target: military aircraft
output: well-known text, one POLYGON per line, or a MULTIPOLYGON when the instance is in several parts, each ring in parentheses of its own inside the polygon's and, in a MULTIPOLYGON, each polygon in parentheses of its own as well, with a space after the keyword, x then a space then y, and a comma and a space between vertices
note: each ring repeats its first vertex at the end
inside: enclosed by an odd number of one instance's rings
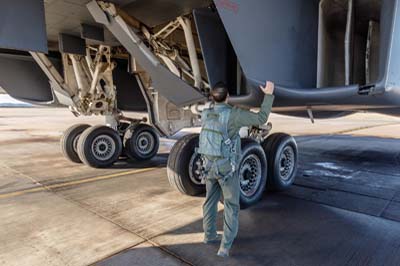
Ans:
MULTIPOLYGON (((105 125, 93 126, 79 124, 67 129, 60 142, 66 158, 76 163, 84 163, 93 167, 108 167, 117 161, 123 154, 135 160, 149 160, 156 154, 159 146, 159 136, 171 136, 183 128, 199 126, 199 114, 209 103, 209 89, 220 80, 229 85, 231 103, 251 109, 259 106, 262 96, 258 86, 268 80, 276 82, 274 112, 294 116, 305 116, 311 119, 336 117, 359 111, 371 111, 399 116, 400 92, 400 43, 399 0, 143 0, 111 0, 107 1, 71 0, 1 0, 0 8, 0 86, 17 99, 35 104, 68 106, 75 115, 104 115, 105 125), (148 119, 134 119, 123 115, 130 111, 148 113, 148 119)), ((242 207, 250 206, 260 199, 265 189, 284 190, 292 184, 295 177, 297 162, 297 146, 295 140, 285 133, 269 134, 272 125, 244 129, 242 145, 243 154, 238 170, 240 181, 242 207)), ((201 176, 202 160, 195 150, 199 136, 192 134, 180 138, 172 149, 168 161, 168 177, 171 185, 184 194, 194 195, 204 192, 201 176)))

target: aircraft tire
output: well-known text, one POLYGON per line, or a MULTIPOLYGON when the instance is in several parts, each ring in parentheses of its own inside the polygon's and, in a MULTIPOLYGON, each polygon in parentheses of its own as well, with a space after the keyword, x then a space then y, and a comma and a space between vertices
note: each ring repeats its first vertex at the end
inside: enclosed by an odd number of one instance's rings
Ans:
POLYGON ((183 194, 193 196, 201 194, 205 192, 205 185, 201 184, 200 176, 196 174, 197 167, 202 166, 198 164, 200 157, 195 154, 195 149, 198 145, 199 141, 199 134, 190 134, 192 135, 187 135, 178 140, 173 147, 169 155, 167 166, 167 174, 170 185, 177 190, 183 194))
POLYGON ((268 172, 267 189, 275 191, 282 191, 288 189, 293 183, 295 179, 296 175, 297 168, 298 152, 297 145, 295 139, 291 136, 287 134, 283 133, 276 133, 269 136, 262 144, 264 150, 268 159, 268 172))
POLYGON ((65 158, 66 158, 72 162, 77 163, 82 163, 82 162, 77 152, 77 143, 79 138, 83 131, 84 131, 91 126, 90 125, 84 124, 77 124, 68 128, 63 134, 60 140, 60 142, 61 150, 65 158))
POLYGON ((157 154, 159 147, 160 142, 159 137, 155 129, 149 125, 143 124, 138 125, 127 129, 125 133, 123 142, 125 150, 125 154, 131 159, 139 161, 149 160, 153 158, 157 154))
POLYGON ((238 168, 237 173, 239 175, 240 195, 240 208, 245 209, 257 203, 262 197, 266 187, 267 177, 268 173, 267 172, 268 165, 267 160, 265 153, 260 144, 255 141, 251 139, 246 138, 241 140, 241 147, 242 151, 241 158, 238 168))
POLYGON ((77 148, 79 157, 85 164, 95 168, 105 168, 110 166, 117 161, 122 151, 122 141, 120 136, 118 132, 110 127, 100 125, 98 126, 90 127, 83 132, 79 138, 77 148))
MULTIPOLYGON (((120 134, 122 141, 124 137, 124 136, 126 132, 129 128, 131 125, 131 123, 124 122, 120 122, 117 129, 119 134, 120 134)), ((119 159, 124 160, 126 160, 128 157, 126 153, 126 149, 123 147, 121 154, 119 159)))

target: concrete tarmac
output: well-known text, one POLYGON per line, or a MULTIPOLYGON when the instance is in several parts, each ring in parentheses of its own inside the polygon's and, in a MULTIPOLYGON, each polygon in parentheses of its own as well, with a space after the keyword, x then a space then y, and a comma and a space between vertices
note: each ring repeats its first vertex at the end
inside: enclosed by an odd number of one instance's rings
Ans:
MULTIPOLYGON (((74 123, 102 124, 102 117, 76 118, 65 109, 29 108, 2 108, 0 115, 0 265, 305 265, 400 265, 400 139, 400 119, 372 114, 359 114, 344 118, 329 120, 319 120, 313 125, 310 120, 271 115, 275 132, 287 132, 296 136, 300 153, 299 168, 295 185, 288 191, 281 193, 267 193, 259 204, 240 213, 240 231, 230 259, 224 260, 215 256, 218 245, 202 245, 201 209, 203 198, 185 196, 173 190, 168 183, 165 166, 172 141, 163 139, 158 156, 148 162, 121 161, 111 169, 93 169, 83 165, 70 163, 62 157, 58 141, 63 130, 74 123)), ((219 228, 222 229, 222 204, 220 210, 219 228)))

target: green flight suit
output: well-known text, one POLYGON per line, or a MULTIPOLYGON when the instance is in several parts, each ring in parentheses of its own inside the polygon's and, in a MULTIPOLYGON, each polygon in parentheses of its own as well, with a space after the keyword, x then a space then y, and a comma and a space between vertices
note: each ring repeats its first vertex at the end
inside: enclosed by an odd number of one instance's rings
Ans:
MULTIPOLYGON (((203 227, 205 235, 205 240, 211 240, 216 238, 217 234, 216 226, 217 210, 218 203, 222 194, 224 201, 224 232, 221 244, 222 248, 230 249, 238 231, 238 220, 240 192, 239 179, 237 172, 224 182, 222 178, 218 178, 217 173, 229 173, 231 168, 230 164, 225 165, 216 170, 216 165, 212 166, 206 179, 206 199, 203 208, 203 227)), ((257 113, 235 107, 233 106, 228 123, 228 134, 231 139, 243 127, 262 125, 266 123, 271 110, 274 97, 273 95, 265 95, 264 99, 259 112, 257 113)), ((223 104, 215 104, 218 105, 225 105, 223 104)))

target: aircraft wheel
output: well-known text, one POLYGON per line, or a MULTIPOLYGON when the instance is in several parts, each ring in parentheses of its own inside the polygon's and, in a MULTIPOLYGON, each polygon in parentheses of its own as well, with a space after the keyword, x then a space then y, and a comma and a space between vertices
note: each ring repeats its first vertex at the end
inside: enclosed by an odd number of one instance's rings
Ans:
POLYGON ((101 126, 96 126, 86 129, 81 135, 78 141, 77 148, 79 157, 81 161, 90 166, 97 168, 104 168, 110 166, 117 161, 121 153, 122 149, 122 142, 118 132, 108 126, 101 126))
POLYGON ((202 165, 200 155, 195 154, 195 147, 198 147, 199 143, 199 134, 193 134, 185 136, 176 142, 171 151, 168 159, 167 168, 167 173, 169 184, 183 194, 194 196, 205 192, 205 185, 201 184, 200 172, 202 165))
POLYGON ((288 188, 293 184, 296 175, 298 154, 297 145, 295 140, 292 136, 282 133, 276 133, 268 137, 262 144, 264 150, 267 156, 269 168, 268 169, 268 178, 267 185, 268 189, 279 191, 284 190, 288 188))
MULTIPOLYGON (((123 142, 123 139, 126 132, 130 126, 132 124, 124 122, 120 122, 118 125, 117 130, 123 142)), ((123 147, 121 154, 119 159, 124 160, 126 160, 128 157, 126 153, 126 149, 123 147)))
POLYGON ((77 124, 68 128, 63 134, 60 141, 61 149, 64 156, 66 158, 72 162, 76 163, 80 163, 82 162, 79 157, 77 151, 77 146, 78 140, 83 131, 84 131, 91 126, 90 125, 84 124, 77 124))
POLYGON ((264 191, 266 187, 267 175, 267 160, 264 152, 261 146, 255 141, 251 139, 242 139, 241 142, 242 154, 240 162, 238 167, 237 174, 239 175, 240 195, 240 206, 242 210, 253 205, 259 201, 262 197, 264 191))
POLYGON ((125 152, 128 157, 132 159, 141 161, 148 160, 152 158, 157 154, 159 147, 160 142, 159 137, 155 129, 149 125, 143 124, 138 125, 127 129, 124 135, 124 142, 125 152))

